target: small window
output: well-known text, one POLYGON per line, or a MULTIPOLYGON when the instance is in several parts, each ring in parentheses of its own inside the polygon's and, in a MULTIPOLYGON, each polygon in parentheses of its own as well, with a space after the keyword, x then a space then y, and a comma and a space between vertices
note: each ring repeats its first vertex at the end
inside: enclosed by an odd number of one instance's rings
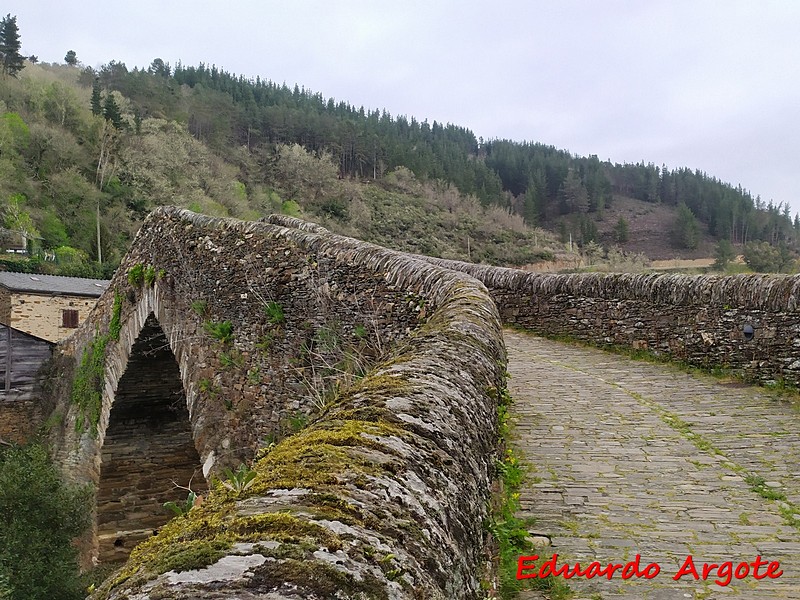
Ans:
POLYGON ((62 309, 62 328, 77 328, 79 323, 79 315, 78 310, 72 309, 62 309))

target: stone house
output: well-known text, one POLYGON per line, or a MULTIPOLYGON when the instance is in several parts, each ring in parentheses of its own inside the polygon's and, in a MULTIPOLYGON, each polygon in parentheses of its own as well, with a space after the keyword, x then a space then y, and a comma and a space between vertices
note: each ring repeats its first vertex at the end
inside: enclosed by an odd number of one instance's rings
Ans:
POLYGON ((23 273, 0 272, 0 323, 51 342, 57 342, 70 335, 79 324, 84 321, 99 297, 108 286, 109 281, 82 278, 23 273))

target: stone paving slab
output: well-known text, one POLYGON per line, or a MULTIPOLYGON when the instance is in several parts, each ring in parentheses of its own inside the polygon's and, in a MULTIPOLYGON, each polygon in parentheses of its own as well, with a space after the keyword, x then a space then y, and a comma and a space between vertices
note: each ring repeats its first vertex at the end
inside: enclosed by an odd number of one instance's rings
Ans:
MULTIPOLYGON (((800 598, 800 411, 760 388, 727 385, 710 377, 690 375, 674 367, 640 362, 597 350, 545 340, 522 333, 507 331, 505 336, 509 354, 510 390, 514 400, 514 446, 531 467, 530 478, 521 495, 522 515, 536 517, 535 531, 551 537, 553 546, 538 549, 543 561, 558 553, 558 564, 624 563, 641 554, 641 564, 657 563, 662 571, 653 579, 573 578, 568 581, 578 599, 639 598, 645 600, 734 598, 739 599, 800 598), (699 570, 703 563, 752 562, 760 555, 766 561, 779 561, 784 575, 774 579, 735 578, 725 587, 713 583, 720 576, 715 569, 707 581, 696 581, 689 575, 676 582, 672 578, 690 554, 699 570)), ((524 592, 523 600, 545 598, 540 593, 524 592)))

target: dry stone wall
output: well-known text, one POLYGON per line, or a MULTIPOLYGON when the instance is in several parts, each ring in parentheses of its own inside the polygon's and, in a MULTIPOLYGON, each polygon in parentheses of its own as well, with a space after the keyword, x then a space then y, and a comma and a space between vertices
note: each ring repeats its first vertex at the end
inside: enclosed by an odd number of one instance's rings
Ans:
POLYGON ((517 270, 436 259, 426 259, 435 264, 468 273, 484 283, 498 306, 504 322, 548 335, 567 336, 600 345, 618 345, 647 350, 698 366, 733 368, 752 380, 767 381, 781 379, 793 385, 800 385, 800 276, 766 275, 700 276, 645 274, 580 274, 564 275, 536 274, 517 270))
MULTIPOLYGON (((95 598, 404 598, 475 599, 483 597, 479 580, 486 560, 484 528, 494 470, 498 386, 502 386, 505 358, 498 312, 483 286, 474 279, 389 250, 334 235, 312 225, 285 218, 255 224, 203 217, 176 209, 161 209, 149 217, 92 317, 59 350, 50 367, 53 401, 64 422, 53 434, 61 464, 73 479, 103 483, 103 441, 120 439, 125 464, 135 436, 123 426, 141 421, 130 413, 114 413, 120 383, 137 355, 143 330, 160 328, 178 367, 171 379, 182 383, 191 433, 205 476, 251 458, 256 477, 249 489, 236 492, 217 484, 202 505, 162 527, 159 533, 134 549, 126 565, 97 592, 95 598), (70 398, 71 383, 81 374, 80 359, 100 337, 105 339, 102 397, 96 432, 87 427, 70 398), (326 396, 313 389, 314 374, 341 357, 345 346, 365 361, 378 362, 363 379, 348 379, 326 396), (310 426, 286 438, 283 422, 311 414, 310 426), (128 279, 141 265, 145 281, 128 279), (224 322, 230 322, 230 339, 222 335, 224 322)), ((141 491, 114 470, 115 486, 105 488, 104 502, 113 503, 113 489, 141 491)), ((129 514, 109 515, 130 527, 129 514)), ((98 553, 97 529, 87 543, 98 553)), ((126 386, 123 398, 135 398, 135 391, 126 386)))
POLYGON ((68 422, 56 435, 62 459, 77 479, 93 479, 86 457, 95 455, 105 431, 119 380, 127 368, 131 350, 151 314, 163 330, 178 362, 197 445, 204 463, 222 468, 252 457, 257 449, 291 431, 290 419, 301 421, 314 410, 311 372, 328 367, 339 349, 327 346, 353 347, 365 363, 417 327, 422 307, 414 287, 397 286, 378 265, 367 269, 353 268, 370 249, 346 240, 325 239, 318 235, 267 224, 207 218, 184 211, 163 209, 150 217, 90 319, 61 347, 50 378, 58 387, 54 394, 68 422), (116 296, 122 300, 120 341, 110 340, 106 346, 102 412, 97 436, 88 431, 74 432, 80 413, 69 402, 70 389, 85 350, 109 328, 116 296), (151 271, 153 282, 129 282, 129 273, 138 268, 151 271), (268 313, 271 305, 279 315, 268 313), (220 333, 227 326, 230 334, 220 333))
POLYGON ((0 440, 6 443, 15 443, 22 444, 33 438, 46 417, 39 400, 26 391, 11 390, 13 391, 0 393, 0 440))

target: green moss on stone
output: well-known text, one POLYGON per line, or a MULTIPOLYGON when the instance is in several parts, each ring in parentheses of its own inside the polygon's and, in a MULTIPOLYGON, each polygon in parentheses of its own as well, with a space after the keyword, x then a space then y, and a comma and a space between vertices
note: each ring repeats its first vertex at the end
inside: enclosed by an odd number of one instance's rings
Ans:
POLYGON ((224 556, 232 544, 228 541, 215 539, 210 541, 204 540, 191 540, 177 543, 159 557, 160 559, 153 566, 155 570, 161 573, 172 571, 179 572, 203 568, 214 563, 224 556))
POLYGON ((390 423, 359 421, 338 421, 324 422, 308 428, 284 440, 253 466, 258 473, 249 495, 261 494, 271 489, 290 489, 298 487, 320 490, 339 484, 343 478, 357 480, 359 475, 373 475, 376 471, 375 465, 346 451, 348 447, 382 448, 379 442, 366 436, 407 436, 408 432, 390 423))
POLYGON ((308 521, 298 518, 287 512, 276 512, 254 515, 233 517, 225 520, 222 524, 227 533, 233 534, 238 541, 261 541, 268 539, 284 543, 301 543, 305 540, 311 539, 332 551, 341 550, 342 544, 340 538, 324 527, 308 521))
MULTIPOLYGON (((224 488, 218 487, 210 493, 205 503, 192 509, 186 516, 175 518, 162 528, 159 534, 137 546, 132 552, 128 562, 112 585, 118 585, 132 578, 150 579, 168 570, 200 568, 217 560, 236 542, 261 542, 267 540, 296 545, 298 550, 282 549, 283 554, 303 555, 304 548, 324 547, 333 552, 343 547, 341 538, 326 528, 285 511, 243 516, 237 512, 236 503, 243 498, 231 495, 224 488)), ((355 458, 346 450, 350 447, 381 447, 374 437, 407 436, 408 432, 388 423, 359 421, 335 421, 307 429, 283 441, 254 466, 257 476, 247 496, 263 495, 274 489, 309 488, 316 491, 301 500, 325 518, 357 523, 359 510, 329 490, 349 474, 354 481, 378 473, 379 467, 363 459, 355 458)))
POLYGON ((123 297, 119 292, 115 292, 111 318, 107 334, 97 335, 87 346, 83 352, 80 363, 74 377, 70 396, 71 402, 79 408, 78 416, 76 420, 76 428, 78 432, 83 431, 87 426, 96 436, 102 407, 102 392, 105 375, 105 368, 106 348, 109 341, 119 341, 121 329, 121 316, 123 297))
POLYGON ((78 416, 76 420, 76 431, 81 432, 88 426, 92 433, 96 435, 100 417, 102 404, 102 388, 104 380, 105 350, 109 337, 108 335, 101 335, 93 339, 83 351, 82 358, 74 378, 70 398, 72 403, 78 407, 78 416))

